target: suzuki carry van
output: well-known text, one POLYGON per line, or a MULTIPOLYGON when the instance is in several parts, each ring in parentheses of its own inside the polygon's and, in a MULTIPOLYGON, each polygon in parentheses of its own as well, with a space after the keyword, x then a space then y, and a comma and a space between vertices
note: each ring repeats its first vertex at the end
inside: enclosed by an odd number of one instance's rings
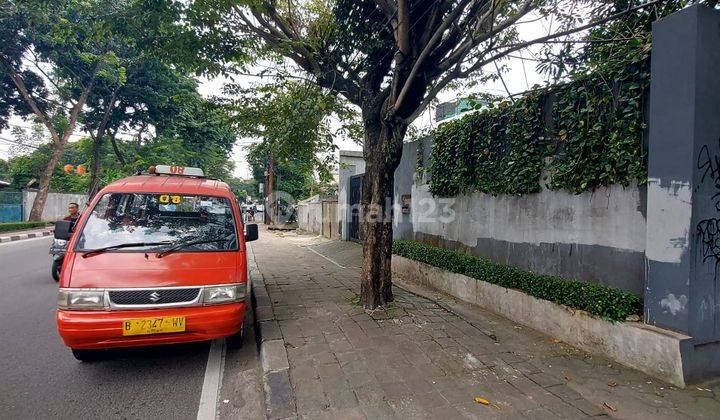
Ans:
POLYGON ((240 346, 244 337, 244 316, 251 289, 248 277, 246 243, 258 238, 257 224, 243 226, 237 200, 226 183, 204 177, 202 170, 195 168, 157 165, 144 174, 121 179, 107 186, 96 195, 74 227, 68 222, 56 223, 55 238, 68 240, 67 252, 61 269, 56 317, 59 334, 76 358, 82 361, 95 360, 102 356, 102 349, 181 343, 228 337, 228 346, 240 346))

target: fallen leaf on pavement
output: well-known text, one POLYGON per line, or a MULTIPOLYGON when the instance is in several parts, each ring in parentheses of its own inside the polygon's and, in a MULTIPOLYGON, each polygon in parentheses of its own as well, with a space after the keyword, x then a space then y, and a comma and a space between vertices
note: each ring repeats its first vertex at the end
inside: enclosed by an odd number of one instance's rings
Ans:
POLYGON ((477 403, 484 405, 490 405, 490 402, 487 400, 481 397, 475 397, 474 400, 477 403))
POLYGON ((616 381, 612 380, 611 380, 606 384, 610 387, 616 387, 618 385, 616 381))
POLYGON ((603 402, 603 406, 609 409, 614 412, 618 410, 612 405, 606 402, 603 402))

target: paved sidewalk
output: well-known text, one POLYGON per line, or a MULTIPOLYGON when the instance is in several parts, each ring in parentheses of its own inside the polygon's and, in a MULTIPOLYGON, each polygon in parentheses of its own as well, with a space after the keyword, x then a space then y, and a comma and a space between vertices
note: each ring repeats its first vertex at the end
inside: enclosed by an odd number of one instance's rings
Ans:
POLYGON ((681 390, 600 357, 590 355, 481 309, 443 299, 442 305, 395 287, 396 302, 388 310, 369 315, 356 303, 359 290, 359 248, 354 244, 324 241, 316 237, 277 233, 263 230, 260 241, 253 243, 256 261, 266 283, 275 316, 279 323, 290 366, 289 373, 297 404, 297 412, 300 418, 444 418, 580 418, 598 416, 639 419, 719 418, 720 412, 720 383, 681 390), (476 396, 488 400, 489 406, 474 402, 476 396))

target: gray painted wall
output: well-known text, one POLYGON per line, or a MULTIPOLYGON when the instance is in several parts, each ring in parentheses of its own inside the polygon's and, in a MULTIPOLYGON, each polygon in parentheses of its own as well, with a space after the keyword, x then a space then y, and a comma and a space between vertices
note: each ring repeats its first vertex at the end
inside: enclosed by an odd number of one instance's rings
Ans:
MULTIPOLYGON (((411 214, 402 214, 394 219, 394 237, 398 239, 412 239, 469 251, 477 255, 539 273, 579 279, 642 293, 644 281, 644 259, 646 230, 645 211, 645 188, 634 185, 627 188, 617 185, 577 195, 562 191, 544 190, 540 193, 521 196, 494 196, 478 193, 449 198, 434 198, 430 192, 426 179, 416 179, 417 143, 405 143, 403 157, 395 175, 395 199, 397 204, 403 194, 411 194, 411 214)), ((424 149, 426 157, 432 147, 431 140, 426 138, 424 149)))
POLYGON ((322 234, 322 202, 319 195, 316 195, 305 200, 298 202, 297 208, 298 226, 301 230, 319 235, 322 234))
MULTIPOLYGON (((592 282, 641 293, 644 288, 646 229, 646 186, 632 185, 626 188, 616 185, 577 195, 562 191, 544 190, 540 193, 521 196, 494 196, 478 193, 446 199, 433 198, 428 189, 428 173, 420 179, 416 173, 418 142, 409 142, 404 144, 402 157, 394 177, 394 238, 426 241, 430 243, 466 250, 478 255, 535 272, 592 282), (410 213, 403 213, 400 206, 402 195, 411 195, 410 213)), ((341 152, 338 203, 342 239, 347 240, 347 225, 349 220, 348 185, 351 176, 363 173, 364 163, 360 152, 341 152)), ((427 164, 433 139, 425 138, 423 161, 427 164)))
MULTIPOLYGON (((718 280, 720 253, 718 228, 720 224, 720 81, 717 74, 720 67, 720 13, 702 6, 693 6, 655 23, 653 29, 653 53, 650 116, 649 178, 648 182, 647 283, 645 294, 645 322, 685 333, 692 336, 695 344, 720 343, 720 284, 718 280)), ((714 369, 720 374, 720 351, 716 351, 714 369)))
POLYGON ((720 282, 717 277, 720 266, 720 114, 720 79, 717 74, 720 67, 720 12, 696 4, 653 24, 653 52, 651 76, 648 200, 647 263, 645 298, 645 323, 685 333, 693 338, 683 347, 683 373, 687 381, 697 381, 720 375, 720 282))
MULTIPOLYGON (((335 205, 339 199, 334 195, 316 195, 304 200, 298 202, 298 227, 302 230, 320 235, 324 234, 329 237, 330 231, 336 229, 337 223, 332 226, 328 225, 325 228, 326 232, 323 232, 323 221, 325 216, 327 221, 332 220, 337 220, 337 215, 334 214, 337 208, 335 205), (323 203, 334 204, 327 206, 324 210, 323 203), (326 211, 328 214, 324 216, 323 211, 326 211)), ((332 232, 334 239, 336 236, 335 232, 332 232)))
MULTIPOLYGON (((74 202, 78 203, 82 212, 87 207, 88 196, 83 194, 57 193, 50 192, 48 196, 42 215, 42 220, 53 221, 63 218, 68 214, 67 209, 69 203, 74 202)), ((27 221, 37 192, 32 190, 22 190, 23 210, 23 219, 27 221)))

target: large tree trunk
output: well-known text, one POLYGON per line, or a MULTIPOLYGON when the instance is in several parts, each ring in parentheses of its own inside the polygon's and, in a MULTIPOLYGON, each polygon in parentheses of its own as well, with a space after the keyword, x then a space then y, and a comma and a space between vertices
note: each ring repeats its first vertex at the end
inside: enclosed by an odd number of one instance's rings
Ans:
POLYGON ((361 230, 363 246, 363 260, 361 280, 361 302, 364 308, 370 310, 383 306, 393 301, 391 263, 393 228, 392 215, 394 184, 394 173, 399 163, 402 152, 402 147, 407 125, 398 121, 382 121, 378 112, 363 111, 363 119, 365 131, 364 156, 366 163, 362 195, 362 211, 361 230))
POLYGON ((40 176, 39 187, 30 212, 29 219, 31 221, 42 221, 42 215, 49 192, 51 180, 55 169, 59 162, 65 150, 66 140, 60 140, 62 141, 52 143, 52 151, 50 160, 40 176))
POLYGON ((23 79, 4 56, 0 53, 0 62, 7 72, 27 105, 31 108, 33 112, 43 123, 49 131, 53 141, 53 149, 50 161, 41 176, 39 189, 30 212, 29 220, 40 222, 49 190, 50 184, 54 170, 65 150, 69 137, 74 130, 80 113, 94 85, 95 79, 100 66, 100 61, 95 65, 90 83, 84 88, 80 97, 71 110, 69 117, 69 127, 61 136, 55 129, 53 125, 52 120, 44 111, 40 109, 28 90, 23 79))
POLYGON ((88 200, 91 200, 98 191, 99 183, 100 161, 101 157, 100 156, 102 148, 104 133, 98 133, 99 135, 93 137, 93 145, 91 161, 91 179, 89 188, 88 193, 88 200))
POLYGON ((102 149, 102 145, 109 120, 112 115, 121 85, 118 85, 113 91, 105 106, 105 111, 102 119, 93 138, 93 146, 91 166, 91 181, 88 193, 89 199, 90 201, 97 192, 99 186, 100 156, 102 149))
POLYGON ((122 153, 118 146, 116 139, 117 130, 111 132, 110 136, 110 140, 113 150, 121 165, 126 165, 126 162, 122 153))

